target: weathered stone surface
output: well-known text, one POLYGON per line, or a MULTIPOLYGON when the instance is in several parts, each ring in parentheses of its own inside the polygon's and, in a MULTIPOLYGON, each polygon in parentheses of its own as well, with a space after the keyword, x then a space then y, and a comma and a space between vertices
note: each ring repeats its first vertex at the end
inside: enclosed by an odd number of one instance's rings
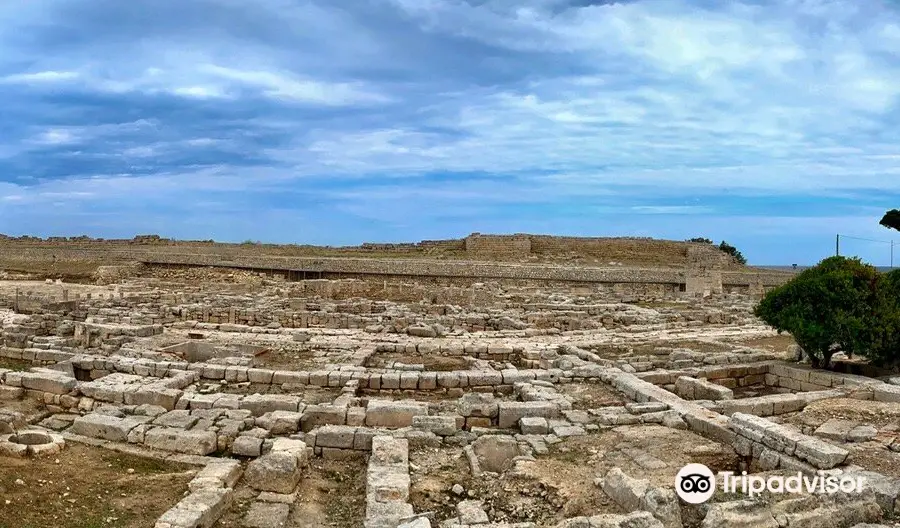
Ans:
POLYGON ((120 442, 127 442, 129 432, 140 424, 140 422, 124 418, 92 413, 87 415, 76 418, 73 422, 69 432, 80 435, 95 438, 120 442))
POLYGON ((207 464, 192 480, 189 484, 189 490, 194 491, 205 488, 233 488, 242 474, 242 469, 240 463, 234 460, 224 459, 207 464))
POLYGON ((498 405, 498 413, 499 427, 504 428, 511 428, 516 426, 521 418, 528 417, 539 417, 547 419, 556 418, 559 416, 559 407, 553 403, 542 401, 531 401, 529 402, 500 402, 498 405))
POLYGON ((513 458, 521 455, 518 443, 512 436, 504 435, 485 435, 478 438, 473 444, 473 448, 477 457, 481 468, 486 471, 501 473, 511 466, 513 458))
POLYGON ((73 377, 67 376, 60 371, 45 369, 33 369, 31 372, 21 372, 21 386, 27 389, 60 395, 70 393, 77 385, 77 380, 73 377))
POLYGON ((243 526, 247 528, 284 528, 287 524, 288 518, 290 514, 290 506, 286 504, 274 502, 261 502, 257 501, 252 503, 249 509, 243 519, 243 526))
POLYGON ((465 500, 457 504, 456 509, 460 523, 466 525, 485 524, 489 522, 488 516, 483 507, 483 503, 481 501, 473 500, 465 500))
POLYGON ((366 409, 366 417, 365 424, 370 427, 383 427, 398 428, 411 426, 413 417, 418 416, 423 416, 428 414, 428 409, 427 404, 413 401, 402 401, 370 400, 366 409))
POLYGON ((300 424, 303 414, 294 411, 274 410, 256 419, 256 425, 268 430, 274 435, 285 435, 295 433, 300 430, 300 424))
POLYGON ((263 440, 262 438, 247 435, 237 436, 232 444, 231 449, 232 454, 239 456, 257 457, 261 455, 263 440))
POLYGON ((412 427, 433 433, 440 436, 447 436, 455 434, 458 429, 456 416, 433 416, 419 415, 412 418, 412 427))
POLYGON ((711 506, 702 523, 700 528, 719 528, 723 527, 736 528, 779 528, 779 524, 766 506, 757 502, 746 500, 721 503, 715 504, 711 506))
POLYGON ((349 449, 354 449, 357 427, 348 426, 326 425, 316 430, 316 434, 315 447, 320 448, 324 447, 328 448, 349 449))
POLYGON ((626 511, 636 511, 641 510, 649 512, 666 528, 682 528, 681 512, 678 499, 673 490, 666 488, 655 488, 650 486, 649 481, 632 478, 625 474, 618 468, 612 468, 603 479, 601 486, 604 492, 615 502, 626 511))
POLYGON ((287 494, 292 492, 301 478, 303 467, 300 459, 295 453, 283 451, 274 451, 259 457, 249 463, 245 472, 244 478, 248 485, 256 490, 287 494))
POLYGON ((766 447, 789 456, 794 456, 820 469, 830 469, 844 462, 849 454, 847 450, 834 446, 816 438, 810 437, 790 430, 784 426, 756 416, 736 412, 729 420, 729 425, 738 435, 747 439, 761 448, 766 447))
POLYGON ((520 419, 520 429, 523 434, 534 434, 538 435, 547 434, 549 431, 549 426, 547 420, 541 417, 524 417, 520 419))
POLYGON ((217 451, 217 437, 214 432, 196 430, 188 431, 159 427, 147 431, 145 438, 145 444, 149 447, 166 451, 197 455, 207 455, 217 451))
POLYGON ((163 514, 156 522, 156 528, 211 528, 232 503, 233 491, 228 488, 206 488, 191 493, 172 508, 163 514))
POLYGON ((689 400, 730 400, 734 398, 733 391, 723 386, 715 384, 703 379, 682 376, 677 379, 675 385, 675 391, 677 395, 689 400))

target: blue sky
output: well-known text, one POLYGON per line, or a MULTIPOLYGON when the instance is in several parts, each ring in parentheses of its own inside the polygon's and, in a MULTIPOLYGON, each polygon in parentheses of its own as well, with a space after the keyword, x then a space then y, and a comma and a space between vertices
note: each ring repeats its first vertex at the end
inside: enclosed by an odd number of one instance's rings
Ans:
MULTIPOLYGON (((110 238, 149 233, 181 238, 337 244, 460 237, 472 232, 727 239, 756 263, 809 263, 833 253, 835 232, 888 241, 893 233, 876 224, 885 210, 900 206, 900 4, 871 0, 691 1, 501 0, 33 0, 0 4, 0 233, 48 236, 85 234, 110 238)), ((847 240, 843 247, 880 265, 890 261, 887 244, 847 240)))

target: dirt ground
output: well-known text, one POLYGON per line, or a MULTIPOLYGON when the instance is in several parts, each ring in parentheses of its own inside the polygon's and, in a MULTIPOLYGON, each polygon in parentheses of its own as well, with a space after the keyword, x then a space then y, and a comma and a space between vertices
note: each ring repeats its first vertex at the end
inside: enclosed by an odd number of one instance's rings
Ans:
POLYGON ((595 409, 596 408, 609 406, 624 405, 625 401, 622 395, 607 385, 598 381, 587 383, 571 383, 561 384, 557 386, 558 391, 563 394, 575 398, 573 404, 573 408, 579 410, 595 409))
POLYGON ((7 369, 17 371, 24 371, 29 369, 35 366, 29 361, 20 360, 0 357, 0 369, 7 369))
POLYGON ((258 368, 267 368, 277 370, 284 370, 301 371, 316 370, 324 367, 333 361, 317 357, 314 351, 306 348, 283 346, 275 346, 265 353, 259 355, 254 358, 254 366, 258 368))
POLYGON ((858 465, 865 469, 900 478, 900 453, 893 452, 886 448, 895 438, 900 437, 900 409, 894 403, 849 399, 832 399, 813 402, 802 411, 781 416, 779 422, 794 425, 807 434, 812 434, 815 429, 832 418, 852 421, 876 427, 880 432, 872 441, 863 443, 836 443, 851 452, 848 463, 858 465))
POLYGON ((552 526, 566 518, 604 513, 622 513, 619 509, 593 481, 616 466, 630 476, 649 479, 653 485, 672 486, 677 469, 690 462, 704 463, 714 470, 734 470, 738 464, 734 454, 690 432, 673 430, 660 426, 627 426, 596 434, 569 439, 552 447, 547 455, 538 455, 536 461, 525 464, 521 473, 508 472, 501 476, 486 475, 476 479, 472 477, 467 460, 460 449, 416 450, 411 453, 411 502, 417 512, 435 511, 437 518, 454 517, 456 503, 469 498, 483 501, 492 522, 535 522, 539 526, 552 526), (455 483, 465 488, 461 497, 451 491, 455 483), (659 465, 650 467, 647 456, 659 465))
POLYGON ((731 340, 736 344, 757 348, 779 353, 787 353, 790 346, 796 344, 794 338, 788 334, 782 334, 780 335, 740 340, 731 340))
MULTIPOLYGON (((366 461, 362 458, 342 461, 328 460, 317 457, 312 459, 298 486, 296 498, 286 528, 353 527, 362 526, 365 514, 366 461)), ((258 494, 239 482, 232 506, 216 524, 216 528, 243 527, 242 518, 258 494)))
POLYGON ((126 455, 70 442, 62 452, 52 457, 37 459, 0 457, 0 528, 135 528, 152 527, 159 516, 180 500, 197 468, 188 466, 126 455))
POLYGON ((299 499, 295 505, 288 523, 288 528, 310 528, 330 526, 343 527, 362 526, 365 514, 366 463, 362 458, 344 461, 325 460, 317 457, 311 463, 309 471, 299 485, 299 499))

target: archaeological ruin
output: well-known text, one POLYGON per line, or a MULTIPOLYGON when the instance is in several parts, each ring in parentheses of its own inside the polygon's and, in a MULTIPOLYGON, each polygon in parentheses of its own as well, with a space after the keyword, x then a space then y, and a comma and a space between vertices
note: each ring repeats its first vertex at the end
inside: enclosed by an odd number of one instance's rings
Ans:
POLYGON ((0 528, 83 526, 179 528, 215 527, 528 528, 852 527, 890 525, 900 509, 900 379, 851 358, 838 357, 832 370, 815 370, 799 361, 792 337, 778 334, 752 315, 760 296, 792 275, 742 266, 710 245, 642 239, 471 235, 464 239, 338 248, 173 241, 150 236, 129 240, 0 238, 0 528), (834 476, 861 482, 861 489, 819 493, 716 493, 699 505, 681 499, 675 487, 678 470, 694 462, 717 472, 762 476, 783 475, 834 476))

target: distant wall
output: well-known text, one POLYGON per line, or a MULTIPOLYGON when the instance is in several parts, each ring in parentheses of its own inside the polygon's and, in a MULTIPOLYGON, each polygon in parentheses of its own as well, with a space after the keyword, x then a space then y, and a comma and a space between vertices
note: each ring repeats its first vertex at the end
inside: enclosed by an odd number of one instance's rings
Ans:
POLYGON ((533 235, 487 235, 473 234, 465 239, 426 241, 416 244, 369 244, 351 249, 243 244, 217 244, 176 242, 147 237, 148 243, 117 241, 14 239, 0 237, 0 269, 29 271, 65 277, 77 274, 96 279, 115 280, 120 271, 131 273, 126 266, 134 262, 156 265, 214 266, 262 271, 281 270, 287 278, 350 278, 385 277, 486 279, 561 282, 593 284, 664 284, 664 290, 692 293, 717 293, 723 291, 757 293, 781 284, 794 275, 789 273, 757 270, 736 266, 729 257, 710 245, 636 238, 588 238, 533 235), (542 256, 557 257, 556 264, 539 264, 542 256), (581 263, 584 255, 597 259, 593 265, 581 263), (609 262, 639 262, 630 266, 611 266, 609 262), (565 253, 578 253, 579 259, 570 261, 565 253), (94 273, 102 266, 118 266, 101 270, 100 274, 94 273))
POLYGON ((489 257, 512 258, 519 257, 524 258, 531 254, 532 250, 532 245, 531 238, 527 235, 520 234, 512 235, 482 235, 475 233, 465 238, 465 249, 467 256, 482 257, 489 257))

